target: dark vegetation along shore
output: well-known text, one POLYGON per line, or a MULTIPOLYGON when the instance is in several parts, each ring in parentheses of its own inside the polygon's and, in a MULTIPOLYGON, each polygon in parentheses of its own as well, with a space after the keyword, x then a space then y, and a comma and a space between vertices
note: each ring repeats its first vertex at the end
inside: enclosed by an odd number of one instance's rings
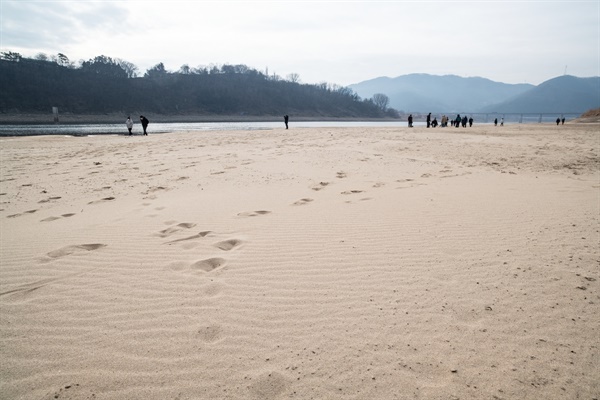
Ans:
POLYGON ((192 69, 183 67, 177 72, 166 71, 162 63, 148 70, 143 77, 136 77, 136 68, 129 63, 102 56, 83 62, 78 68, 63 59, 45 60, 24 58, 16 53, 3 53, 0 63, 0 123, 37 123, 52 122, 52 108, 57 106, 61 123, 122 122, 124 115, 152 115, 164 122, 251 121, 256 118, 262 120, 279 119, 285 114, 293 115, 295 119, 369 119, 398 118, 398 112, 388 108, 386 98, 379 96, 363 100, 350 89, 326 83, 318 84, 301 84, 295 75, 286 80, 242 65, 225 65, 218 67, 192 69))

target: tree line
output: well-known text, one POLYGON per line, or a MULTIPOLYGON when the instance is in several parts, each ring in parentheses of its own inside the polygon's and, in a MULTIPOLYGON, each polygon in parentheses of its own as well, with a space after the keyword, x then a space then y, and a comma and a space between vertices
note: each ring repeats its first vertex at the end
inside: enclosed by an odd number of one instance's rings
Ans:
POLYGON ((32 59, 13 52, 2 52, 0 56, 0 112, 9 113, 45 113, 57 106, 60 111, 76 114, 122 113, 127 114, 138 111, 167 115, 220 115, 279 116, 285 114, 310 117, 365 118, 397 117, 397 112, 387 107, 389 100, 385 95, 378 94, 369 99, 362 99, 349 88, 326 83, 316 84, 301 84, 297 74, 290 74, 286 79, 242 65, 227 65, 192 68, 185 65, 175 72, 167 71, 161 62, 139 76, 137 67, 132 63, 102 55, 76 64, 70 61, 66 55, 60 53, 55 56, 48 56, 41 53, 32 59))

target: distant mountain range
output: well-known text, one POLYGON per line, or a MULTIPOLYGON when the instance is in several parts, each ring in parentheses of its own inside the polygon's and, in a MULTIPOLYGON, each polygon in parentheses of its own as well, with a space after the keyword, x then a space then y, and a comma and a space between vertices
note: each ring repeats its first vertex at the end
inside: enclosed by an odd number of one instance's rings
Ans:
POLYGON ((528 84, 506 84, 479 77, 470 77, 466 78, 453 75, 440 76, 425 74, 410 74, 393 78, 381 77, 347 86, 362 98, 370 98, 377 93, 385 94, 390 98, 389 106, 401 112, 434 113, 494 113, 580 113, 600 107, 600 77, 582 78, 566 75, 551 79, 537 86, 528 84))

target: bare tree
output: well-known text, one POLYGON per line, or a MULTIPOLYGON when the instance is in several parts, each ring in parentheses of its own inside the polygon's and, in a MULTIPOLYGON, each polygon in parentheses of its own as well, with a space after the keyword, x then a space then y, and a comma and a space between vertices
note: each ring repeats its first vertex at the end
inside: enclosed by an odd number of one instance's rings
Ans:
POLYGON ((195 74, 199 74, 199 75, 203 74, 205 75, 209 73, 208 67, 200 65, 198 67, 194 68, 191 69, 191 73, 195 74))
POLYGON ((147 70, 144 76, 146 78, 158 78, 166 76, 169 72, 165 69, 164 65, 162 62, 158 64, 147 70))
POLYGON ((186 64, 185 64, 181 66, 178 72, 181 74, 187 75, 191 74, 191 68, 186 64))
POLYGON ((69 67, 71 64, 69 59, 66 55, 62 53, 58 53, 57 56, 56 60, 57 64, 58 64, 65 67, 69 67))
POLYGON ((14 62, 20 62, 23 57, 20 53, 9 51, 5 52, 1 52, 0 55, 0 59, 1 59, 14 62))
POLYGON ((41 52, 34 57, 36 60, 43 61, 49 61, 49 59, 47 55, 45 53, 41 52))
POLYGON ((125 60, 120 59, 116 59, 117 64, 126 72, 128 78, 134 78, 138 76, 138 67, 132 63, 125 60))
POLYGON ((372 98, 375 105, 383 111, 387 109, 389 102, 389 98, 387 95, 380 93, 375 93, 372 98))
POLYGON ((300 77, 298 73, 291 73, 287 75, 287 80, 290 82, 295 83, 299 83, 300 81, 300 77))

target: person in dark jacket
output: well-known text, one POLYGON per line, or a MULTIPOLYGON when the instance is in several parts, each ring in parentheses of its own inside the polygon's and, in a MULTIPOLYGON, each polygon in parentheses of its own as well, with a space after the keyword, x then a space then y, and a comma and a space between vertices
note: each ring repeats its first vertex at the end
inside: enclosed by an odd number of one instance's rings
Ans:
POLYGON ((413 117, 411 113, 408 117, 408 127, 413 127, 413 117))
POLYGON ((286 129, 288 129, 288 125, 289 117, 286 113, 286 115, 284 115, 284 121, 286 129))
POLYGON ((149 120, 145 117, 142 115, 140 115, 140 119, 143 129, 143 135, 148 135, 147 132, 147 127, 149 123, 149 120))
POLYGON ((426 127, 429 128, 431 124, 431 114, 430 112, 427 116, 426 123, 426 127))

